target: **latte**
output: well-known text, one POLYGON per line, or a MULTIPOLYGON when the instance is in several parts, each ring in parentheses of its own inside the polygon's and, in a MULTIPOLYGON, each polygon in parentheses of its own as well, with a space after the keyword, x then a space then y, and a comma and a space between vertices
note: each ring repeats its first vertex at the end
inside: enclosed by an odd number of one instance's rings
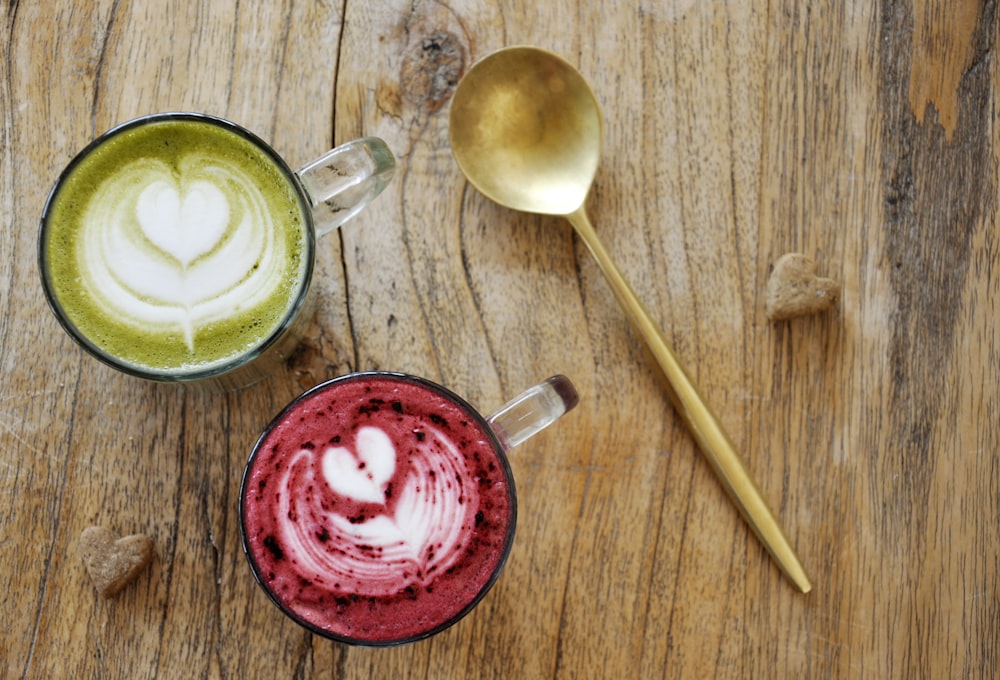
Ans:
POLYGON ((341 641, 371 645, 395 644, 419 639, 448 627, 471 609, 492 585, 502 567, 513 538, 516 510, 513 477, 489 425, 462 400, 432 383, 410 376, 375 372, 336 379, 304 394, 273 422, 257 444, 245 472, 241 496, 241 526, 245 550, 258 581, 283 611, 315 632, 341 641))
POLYGON ((102 136, 76 158, 56 184, 43 215, 39 257, 48 299, 71 334, 105 361, 144 377, 179 379, 199 377, 249 360, 280 336, 302 302, 311 277, 313 239, 310 213, 290 169, 261 141, 237 127, 214 118, 192 114, 169 114, 133 121, 102 136))

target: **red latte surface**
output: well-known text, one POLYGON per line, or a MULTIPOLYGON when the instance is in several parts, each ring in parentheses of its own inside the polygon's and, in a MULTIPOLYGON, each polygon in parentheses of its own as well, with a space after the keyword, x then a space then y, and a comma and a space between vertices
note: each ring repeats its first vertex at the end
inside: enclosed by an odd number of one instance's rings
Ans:
POLYGON ((513 485, 506 462, 499 459, 485 425, 464 406, 431 385, 398 376, 361 374, 327 384, 302 396, 283 413, 259 441, 244 478, 241 511, 246 549, 257 578, 275 602, 294 618, 333 638, 359 643, 388 644, 419 638, 452 624, 485 593, 505 559, 512 535, 515 510, 513 485))

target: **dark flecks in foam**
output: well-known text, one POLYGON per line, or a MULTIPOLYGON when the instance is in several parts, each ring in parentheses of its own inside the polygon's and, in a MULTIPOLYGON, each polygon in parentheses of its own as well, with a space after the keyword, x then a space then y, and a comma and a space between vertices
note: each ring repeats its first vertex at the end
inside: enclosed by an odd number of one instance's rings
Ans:
POLYGON ((414 433, 418 441, 421 442, 425 441, 426 437, 426 433, 423 433, 425 432, 419 430, 415 430, 414 433))
POLYGON ((342 608, 346 608, 350 606, 352 602, 349 596, 339 596, 334 598, 335 603, 342 608))
POLYGON ((339 444, 341 441, 341 437, 340 435, 336 435, 332 437, 331 437, 329 441, 329 443, 334 444, 339 444))
POLYGON ((280 561, 284 559, 284 554, 282 549, 273 535, 268 535, 263 539, 262 544, 271 554, 276 561, 280 561))
POLYGON ((317 538, 321 543, 325 543, 330 540, 331 536, 327 528, 324 525, 316 534, 317 538))
POLYGON ((311 450, 309 451, 315 450, 316 446, 315 445, 312 441, 305 441, 301 446, 301 448, 307 450, 311 450))
POLYGON ((430 413, 429 417, 432 422, 441 427, 447 427, 447 420, 438 414, 434 413, 430 413))
POLYGON ((378 413, 383 405, 385 404, 385 400, 378 398, 371 398, 367 404, 364 404, 358 407, 358 414, 369 415, 374 413, 378 413))
POLYGON ((403 407, 401 401, 395 399, 391 405, 393 410, 397 413, 402 414, 403 412, 403 407))

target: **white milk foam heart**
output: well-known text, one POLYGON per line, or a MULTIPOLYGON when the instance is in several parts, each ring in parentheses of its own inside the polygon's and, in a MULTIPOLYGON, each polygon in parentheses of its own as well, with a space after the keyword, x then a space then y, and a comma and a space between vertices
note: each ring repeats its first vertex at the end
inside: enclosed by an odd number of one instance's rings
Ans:
POLYGON ((414 448, 408 444, 410 453, 404 466, 389 436, 378 427, 361 427, 352 446, 334 446, 321 450, 302 449, 289 461, 278 484, 281 541, 305 573, 323 574, 340 590, 366 596, 392 595, 412 584, 425 584, 456 562, 473 529, 469 508, 478 508, 479 498, 476 481, 469 476, 462 454, 448 437, 429 427, 425 439, 414 448), (317 483, 330 489, 330 493, 295 493, 292 489, 317 488, 317 483), (343 499, 356 509, 349 514, 339 508, 343 499))
POLYGON ((335 492, 358 501, 373 503, 385 503, 385 486, 391 479, 395 471, 396 453, 391 440, 381 429, 374 427, 362 427, 356 437, 357 456, 345 447, 335 447, 327 449, 322 460, 322 471, 327 482, 335 492))
POLYGON ((176 170, 156 158, 135 161, 119 169, 97 191, 84 212, 77 254, 85 288, 107 314, 147 333, 181 333, 191 352, 197 329, 267 303, 286 282, 289 256, 287 241, 278 235, 268 202, 253 179, 239 168, 193 152, 183 158, 176 170))
POLYGON ((223 236, 228 225, 230 212, 227 197, 214 184, 201 180, 192 182, 182 196, 174 183, 161 180, 152 183, 138 196, 136 207, 136 215, 142 231, 150 241, 163 251, 173 256, 185 267, 198 257, 212 250, 223 236))

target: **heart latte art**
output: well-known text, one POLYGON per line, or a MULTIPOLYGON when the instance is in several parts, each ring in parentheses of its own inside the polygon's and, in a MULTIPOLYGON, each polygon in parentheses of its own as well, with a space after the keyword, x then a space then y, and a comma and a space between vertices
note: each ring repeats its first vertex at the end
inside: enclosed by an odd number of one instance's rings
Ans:
POLYGON ((279 513, 290 518, 310 517, 313 523, 283 522, 279 527, 279 540, 307 573, 321 574, 347 592, 368 596, 393 595, 413 585, 425 586, 457 560, 470 521, 469 510, 477 506, 478 496, 475 480, 465 472, 465 462, 453 442, 436 429, 427 428, 421 447, 434 455, 410 456, 405 474, 396 477, 397 452, 385 431, 369 426, 358 431, 353 450, 335 445, 321 452, 304 448, 289 460, 283 475, 276 480, 282 490, 279 513), (315 491, 309 495, 294 492, 308 485, 315 491))
POLYGON ((103 185, 82 217, 79 247, 81 281, 106 313, 141 330, 180 334, 188 350, 195 353, 195 331, 225 319, 235 310, 251 308, 267 302, 281 285, 288 255, 284 243, 276 238, 275 227, 266 201, 252 179, 235 168, 219 166, 213 160, 192 154, 181 161, 176 172, 160 160, 145 160, 132 163, 103 185))
POLYGON ((273 599, 294 617, 338 639, 384 645, 431 632, 457 619, 483 595, 501 566, 513 534, 514 514, 513 486, 507 464, 499 457, 483 420, 438 387, 391 374, 362 374, 334 381, 303 395, 276 421, 258 443, 244 476, 241 511, 244 544, 256 575, 273 599))
POLYGON ((110 136, 74 164, 49 203, 47 261, 51 285, 68 318, 87 339, 114 358, 151 370, 199 369, 230 360, 256 348, 279 327, 305 281, 306 217, 292 182, 268 154, 245 137, 208 121, 176 120, 144 124, 110 136))

